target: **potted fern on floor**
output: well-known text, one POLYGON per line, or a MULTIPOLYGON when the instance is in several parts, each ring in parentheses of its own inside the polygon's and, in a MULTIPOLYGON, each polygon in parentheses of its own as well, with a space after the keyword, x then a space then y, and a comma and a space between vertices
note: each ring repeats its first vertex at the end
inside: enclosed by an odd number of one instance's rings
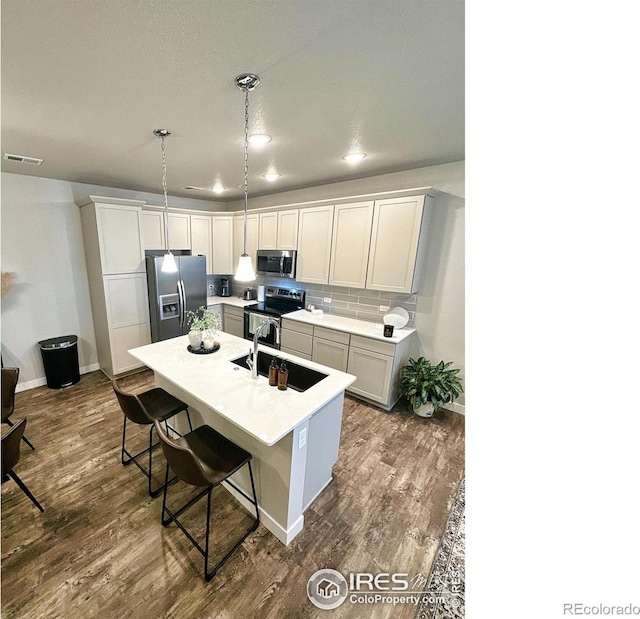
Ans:
POLYGON ((430 417, 444 404, 452 401, 463 392, 461 381, 457 376, 459 369, 447 369, 454 363, 441 361, 434 366, 425 357, 421 357, 416 360, 409 358, 409 364, 402 368, 399 386, 402 394, 406 397, 415 413, 422 417, 430 417))

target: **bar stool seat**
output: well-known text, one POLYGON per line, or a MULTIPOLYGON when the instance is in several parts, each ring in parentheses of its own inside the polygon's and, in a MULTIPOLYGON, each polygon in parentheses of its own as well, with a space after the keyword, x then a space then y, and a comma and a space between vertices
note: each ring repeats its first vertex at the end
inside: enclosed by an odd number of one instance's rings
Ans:
MULTIPOLYGON (((116 379, 112 379, 112 386, 124 415, 121 454, 121 463, 126 466, 133 463, 139 468, 148 479, 148 492, 151 497, 157 497, 163 489, 162 485, 154 489, 152 487, 152 451, 161 443, 153 441, 154 422, 164 422, 166 427, 170 429, 166 422, 181 412, 186 412, 190 430, 193 429, 187 404, 176 398, 162 388, 156 387, 138 394, 127 392, 120 387, 116 379), (139 425, 150 425, 149 438, 149 446, 135 454, 131 454, 126 448, 126 435, 127 419, 139 425), (138 461, 140 457, 148 453, 149 457, 148 469, 143 467, 138 461)), ((170 428, 177 434, 177 430, 170 428)))
POLYGON ((260 522, 255 486, 251 464, 252 455, 207 425, 201 426, 178 439, 171 439, 165 432, 160 423, 156 420, 155 425, 167 461, 161 518, 164 527, 174 521, 191 542, 204 557, 204 579, 210 581, 221 567, 240 546, 250 533, 256 530, 260 522), (243 496, 255 507, 256 515, 252 525, 218 563, 210 570, 208 569, 211 508, 211 496, 213 489, 224 481, 243 496), (177 518, 204 496, 207 496, 207 507, 205 541, 204 549, 177 518), (169 467, 176 474, 177 478, 188 484, 204 488, 200 493, 174 512, 167 507, 167 495, 169 483, 169 467), (228 478, 246 465, 248 466, 252 492, 252 498, 228 478))

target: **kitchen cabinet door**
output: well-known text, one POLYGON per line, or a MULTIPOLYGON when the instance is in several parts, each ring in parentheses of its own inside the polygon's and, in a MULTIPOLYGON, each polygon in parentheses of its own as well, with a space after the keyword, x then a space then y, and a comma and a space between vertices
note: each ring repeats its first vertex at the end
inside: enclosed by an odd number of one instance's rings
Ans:
POLYGON ((426 219, 423 226, 423 214, 427 217, 428 213, 425 213, 425 196, 416 196, 412 197, 388 199, 375 202, 368 264, 366 289, 403 293, 417 292, 418 281, 419 277, 415 277, 419 243, 421 237, 424 245, 427 236, 426 219))
POLYGON ((278 215, 276 211, 271 213, 263 213, 259 214, 259 236, 258 249, 277 249, 277 231, 278 215))
POLYGON ((213 268, 212 249, 213 245, 212 236, 212 217, 207 215, 190 215, 191 235, 191 247, 193 255, 204 255, 206 258, 206 270, 207 274, 214 274, 213 268))
POLYGON ((235 270, 234 264, 233 253, 234 220, 233 216, 215 216, 211 219, 212 227, 212 240, 213 244, 212 255, 212 273, 222 275, 232 274, 235 270))
POLYGON ((314 337, 313 342, 313 347, 312 360, 320 364, 345 372, 347 371, 349 350, 349 344, 342 343, 321 338, 314 337))
MULTIPOLYGON (((247 253, 251 258, 255 270, 256 267, 256 256, 258 245, 258 241, 259 219, 257 214, 247 216, 247 253)), ((244 216, 234 216, 233 242, 234 250, 234 258, 233 262, 234 266, 234 272, 240 256, 243 252, 244 238, 244 216)))
POLYGON ((164 217, 164 213, 160 211, 146 211, 142 210, 142 226, 143 250, 150 250, 165 249, 164 217))
POLYGON ((277 224, 277 236, 276 249, 285 250, 296 250, 298 246, 298 225, 299 209, 287 211, 279 211, 277 214, 278 223, 277 224))
POLYGON ((374 201, 336 205, 334 212, 331 255, 329 278, 329 284, 339 286, 365 289, 367 270, 371 237, 371 231, 374 208, 374 201))
POLYGON ((141 367, 141 363, 126 352, 130 349, 151 343, 149 320, 146 276, 143 272, 134 274, 109 275, 103 277, 107 322, 106 326, 110 350, 106 365, 112 375, 117 374, 141 367))
POLYGON ((100 255, 102 274, 110 274, 140 272, 145 272, 144 253, 142 246, 142 221, 140 208, 123 205, 109 204, 96 204, 95 213, 100 255))
POLYGON ((296 280, 302 282, 328 284, 331 253, 331 244, 334 213, 334 205, 303 209, 299 213, 298 244, 296 280))
POLYGON ((191 236, 190 215, 188 214, 176 213, 168 213, 168 232, 170 249, 191 249, 191 236))
POLYGON ((242 309, 231 306, 224 305, 223 320, 224 327, 223 328, 224 332, 243 338, 244 336, 244 313, 242 309))
POLYGON ((394 358, 380 353, 358 348, 352 345, 349 350, 347 369, 349 373, 358 377, 355 382, 347 390, 363 397, 382 404, 386 406, 389 399, 394 358))

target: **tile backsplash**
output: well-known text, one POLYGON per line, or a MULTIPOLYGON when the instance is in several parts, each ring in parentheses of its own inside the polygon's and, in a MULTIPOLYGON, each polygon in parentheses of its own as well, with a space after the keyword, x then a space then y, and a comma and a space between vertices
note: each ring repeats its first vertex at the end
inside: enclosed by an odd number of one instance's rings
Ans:
MULTIPOLYGON (((403 307, 409 314, 409 327, 414 325, 417 298, 417 294, 401 294, 354 288, 348 288, 299 282, 293 279, 267 278, 259 276, 250 287, 256 287, 260 285, 299 289, 306 290, 306 301, 307 305, 311 304, 329 314, 340 315, 380 323, 384 315, 389 310, 380 310, 380 306, 395 307, 403 307)), ((247 285, 242 285, 232 279, 232 295, 238 296, 247 285)), ((216 294, 219 288, 219 276, 208 276, 208 284, 214 283, 216 294)))

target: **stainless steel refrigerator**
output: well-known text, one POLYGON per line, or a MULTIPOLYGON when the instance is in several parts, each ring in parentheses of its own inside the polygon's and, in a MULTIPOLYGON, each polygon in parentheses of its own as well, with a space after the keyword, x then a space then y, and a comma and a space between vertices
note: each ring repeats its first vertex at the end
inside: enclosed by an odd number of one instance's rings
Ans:
POLYGON ((152 342, 164 340, 188 333, 189 329, 186 318, 187 311, 195 311, 201 306, 207 306, 207 291, 206 258, 202 256, 175 256, 178 267, 177 273, 162 273, 161 268, 163 258, 159 256, 146 256, 146 265, 152 342))

